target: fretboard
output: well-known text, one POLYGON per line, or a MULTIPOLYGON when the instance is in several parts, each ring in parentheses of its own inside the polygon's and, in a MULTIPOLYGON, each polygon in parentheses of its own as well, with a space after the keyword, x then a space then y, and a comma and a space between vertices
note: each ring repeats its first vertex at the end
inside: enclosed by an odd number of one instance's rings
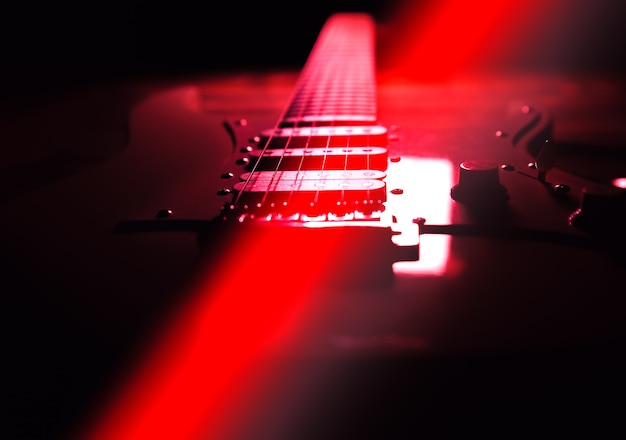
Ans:
POLYGON ((339 218, 372 215, 383 210, 386 197, 385 171, 387 167, 387 128, 377 124, 375 61, 375 23, 369 15, 362 13, 339 13, 330 17, 322 29, 301 72, 293 93, 275 127, 261 132, 256 148, 249 152, 247 171, 233 187, 235 196, 227 211, 239 219, 252 216, 279 218, 328 218, 332 216, 339 218))
POLYGON ((377 113, 376 102, 375 25, 370 15, 359 13, 341 13, 333 16, 323 27, 300 75, 294 94, 280 123, 280 127, 339 125, 366 125, 375 124, 377 113))

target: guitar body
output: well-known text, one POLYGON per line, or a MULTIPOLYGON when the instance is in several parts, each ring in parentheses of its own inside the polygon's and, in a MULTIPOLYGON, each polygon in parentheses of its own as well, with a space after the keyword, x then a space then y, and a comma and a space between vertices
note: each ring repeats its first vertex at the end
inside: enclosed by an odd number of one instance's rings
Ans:
MULTIPOLYGON (((626 319, 622 225, 611 218, 590 225, 574 225, 571 217, 581 205, 583 189, 606 188, 621 168, 614 159, 594 159, 594 173, 585 172, 585 154, 567 149, 567 143, 585 136, 583 126, 567 124, 584 115, 592 136, 597 116, 588 109, 618 100, 623 86, 607 82, 587 107, 589 79, 526 77, 470 77, 439 84, 377 82, 378 124, 388 129, 384 209, 377 217, 268 221, 238 221, 223 223, 238 177, 250 170, 244 160, 260 145, 254 137, 276 124, 298 81, 295 72, 236 75, 134 89, 132 84, 101 100, 133 96, 126 122, 106 131, 119 140, 126 131, 124 147, 68 176, 10 197, 2 204, 6 277, 20 284, 12 289, 20 315, 9 319, 15 339, 15 353, 25 361, 19 377, 26 388, 43 389, 39 413, 56 407, 57 422, 42 423, 63 432, 90 427, 110 404, 114 422, 102 422, 100 438, 126 425, 116 402, 128 394, 140 402, 158 398, 155 386, 168 381, 168 371, 183 375, 172 390, 171 422, 155 417, 158 429, 198 433, 198 420, 220 413, 217 439, 407 438, 468 432, 505 435, 573 432, 593 435, 619 426, 624 388, 622 351, 626 319), (546 141, 556 146, 556 162, 542 178, 534 164, 546 141), (493 165, 498 182, 469 189, 460 182, 484 171, 493 176, 493 165), (195 367, 180 367, 176 362, 188 356, 195 367), (208 375, 225 386, 216 392, 208 375)), ((66 100, 58 120, 82 112, 66 100)), ((89 144, 69 146, 71 159, 89 144)), ((143 416, 139 404, 127 413, 143 416)), ((106 116, 122 121, 120 112, 106 116)))

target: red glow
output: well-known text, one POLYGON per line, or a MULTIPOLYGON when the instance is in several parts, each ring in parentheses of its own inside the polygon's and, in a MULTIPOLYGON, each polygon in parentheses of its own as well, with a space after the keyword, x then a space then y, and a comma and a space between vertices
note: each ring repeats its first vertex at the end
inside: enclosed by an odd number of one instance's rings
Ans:
POLYGON ((407 79, 430 80, 441 80, 479 67, 490 57, 505 50, 510 52, 532 36, 533 28, 529 23, 538 13, 543 17, 550 15, 550 6, 560 0, 541 1, 537 0, 479 0, 473 1, 455 0, 408 3, 398 9, 398 19, 392 22, 393 26, 389 31, 392 39, 389 50, 382 53, 386 74, 407 79))
POLYGON ((136 372, 125 385, 103 418, 83 438, 95 440, 220 438, 219 430, 247 399, 246 390, 253 389, 255 382, 259 380, 264 362, 271 361, 271 354, 296 333, 303 319, 303 311, 310 309, 309 287, 318 274, 318 269, 310 261, 325 262, 333 249, 332 242, 323 248, 312 243, 301 243, 302 249, 316 249, 314 258, 307 258, 308 270, 299 270, 302 263, 298 257, 282 259, 282 267, 270 267, 262 256, 282 245, 278 236, 266 234, 249 241, 243 236, 233 238, 231 251, 193 287, 191 299, 179 313, 136 372))
POLYGON ((615 178, 612 182, 613 185, 617 187, 626 189, 626 177, 618 177, 620 178, 615 178))
MULTIPOLYGON (((428 221, 434 224, 448 224, 451 220, 451 208, 449 200, 449 192, 454 182, 453 165, 449 160, 442 159, 405 157, 400 163, 390 165, 391 169, 386 180, 389 187, 404 188, 403 198, 390 198, 386 204, 388 210, 400 219, 415 219, 428 213, 428 221)), ((421 235, 420 240, 420 260, 396 262, 394 266, 394 273, 399 274, 421 276, 427 275, 436 276, 444 274, 447 267, 450 243, 450 236, 435 236, 421 235)))
MULTIPOLYGON (((156 344, 129 379, 120 388, 111 405, 83 437, 88 440, 185 439, 220 439, 251 397, 250 392, 266 381, 273 354, 285 350, 289 341, 303 332, 319 300, 319 293, 313 289, 319 275, 324 273, 336 250, 334 243, 298 242, 297 253, 281 258, 279 266, 275 260, 276 249, 292 249, 279 234, 266 234, 252 238, 244 236, 234 237, 228 252, 195 283, 182 310, 173 314, 174 320, 156 340, 156 344), (271 262, 264 259, 267 254, 273 256, 271 262)), ((518 13, 522 8, 523 1, 500 2, 493 1, 473 2, 450 0, 443 3, 433 3, 403 44, 391 55, 395 68, 402 72, 417 72, 418 77, 435 78, 454 73, 469 63, 502 28, 499 17, 518 13)), ((448 193, 452 179, 452 166, 448 161, 423 161, 408 173, 389 173, 388 187, 402 187, 414 203, 403 203, 395 209, 390 202, 386 208, 396 213, 411 206, 418 211, 397 215, 411 220, 427 208, 432 223, 447 223, 450 218, 448 193), (428 180, 429 185, 416 184, 415 175, 428 180), (419 188, 414 195, 410 190, 413 186, 419 188)), ((449 237, 437 237, 428 243, 431 261, 424 258, 417 263, 397 263, 393 269, 406 274, 437 275, 444 271, 449 249, 449 237)), ((354 254, 366 249, 353 249, 354 254)))

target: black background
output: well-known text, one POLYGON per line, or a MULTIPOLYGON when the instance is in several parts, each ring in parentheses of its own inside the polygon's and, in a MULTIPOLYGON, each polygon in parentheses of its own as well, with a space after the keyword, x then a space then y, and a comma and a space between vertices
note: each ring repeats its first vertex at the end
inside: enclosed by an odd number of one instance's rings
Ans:
MULTIPOLYGON (((379 22, 395 23, 405 5, 429 5, 428 0, 320 0, 313 2, 288 2, 276 0, 257 2, 179 0, 165 3, 145 0, 84 2, 65 0, 45 3, 17 2, 3 6, 0 33, 2 63, 0 92, 5 99, 26 94, 113 79, 150 75, 176 75, 247 69, 270 69, 301 66, 318 32, 325 19, 333 12, 344 10, 370 11, 379 22)), ((626 63, 621 48, 626 35, 623 24, 625 6, 618 0, 552 0, 558 4, 555 15, 533 17, 526 34, 519 37, 528 42, 523 53, 499 54, 492 64, 511 68, 566 71, 597 70, 624 73, 626 63)), ((511 23, 516 17, 502 17, 511 23)))
POLYGON ((43 4, 15 3, 3 7, 0 35, 3 61, 1 90, 5 98, 106 80, 151 75, 161 76, 247 69, 265 69, 300 66, 308 54, 303 48, 310 48, 323 22, 331 12, 341 10, 363 10, 373 12, 377 18, 384 18, 393 3, 376 0, 321 0, 314 3, 266 1, 261 2, 209 1, 182 0, 163 3, 146 0, 81 2, 66 1, 43 4))

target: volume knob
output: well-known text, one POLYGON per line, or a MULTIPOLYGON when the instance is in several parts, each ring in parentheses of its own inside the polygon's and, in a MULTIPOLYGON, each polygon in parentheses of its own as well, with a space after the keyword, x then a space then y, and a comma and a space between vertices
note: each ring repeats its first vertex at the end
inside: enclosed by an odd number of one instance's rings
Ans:
POLYGON ((458 184, 452 187, 450 194, 453 199, 459 202, 471 205, 496 205, 501 204, 507 201, 509 197, 506 188, 500 184, 499 175, 499 166, 491 162, 475 160, 461 162, 459 166, 459 175, 458 184))

